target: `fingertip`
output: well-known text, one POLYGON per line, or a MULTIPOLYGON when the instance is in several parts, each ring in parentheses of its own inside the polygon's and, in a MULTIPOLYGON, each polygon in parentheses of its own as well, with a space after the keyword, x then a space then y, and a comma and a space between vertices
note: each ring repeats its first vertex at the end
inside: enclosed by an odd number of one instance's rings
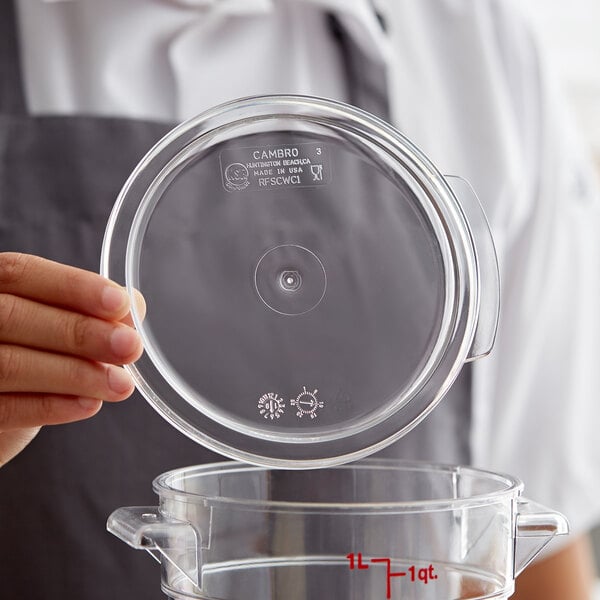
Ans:
POLYGON ((101 293, 101 303, 104 310, 109 315, 117 319, 121 318, 129 312, 130 304, 129 297, 125 289, 110 281, 103 289, 101 293))
POLYGON ((108 386, 116 396, 113 400, 123 400, 129 397, 133 393, 135 385, 132 378, 126 370, 114 365, 108 365, 107 372, 108 386))
POLYGON ((110 336, 110 346, 113 353, 121 363, 118 364, 128 364, 136 361, 141 355, 143 351, 142 343, 139 334, 132 328, 124 325, 120 325, 114 329, 110 336))
POLYGON ((77 401, 79 405, 85 412, 90 417, 98 413, 102 406, 103 402, 99 399, 83 397, 79 397, 77 401))

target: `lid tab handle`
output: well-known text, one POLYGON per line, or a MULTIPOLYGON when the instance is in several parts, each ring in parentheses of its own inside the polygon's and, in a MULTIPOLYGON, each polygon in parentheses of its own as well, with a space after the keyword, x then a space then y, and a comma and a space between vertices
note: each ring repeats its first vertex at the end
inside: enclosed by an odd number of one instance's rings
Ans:
POLYGON ((493 347, 498 324, 500 303, 500 282, 497 255, 489 224, 482 207, 474 190, 468 181, 458 176, 445 175, 445 178, 465 214, 471 233, 475 251, 479 275, 479 310, 477 326, 467 361, 471 361, 489 354, 493 347))

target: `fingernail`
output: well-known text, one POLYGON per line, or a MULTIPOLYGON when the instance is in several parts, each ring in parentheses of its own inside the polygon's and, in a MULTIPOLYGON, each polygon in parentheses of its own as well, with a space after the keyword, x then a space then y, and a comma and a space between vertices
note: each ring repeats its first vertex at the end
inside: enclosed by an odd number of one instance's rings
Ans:
POLYGON ((111 285, 104 287, 101 299, 103 307, 107 312, 116 312, 124 308, 128 303, 129 299, 125 290, 111 285))
POLYGON ((110 336, 110 346, 112 351, 117 357, 124 358, 133 354, 138 349, 140 342, 139 336, 134 329, 126 326, 119 326, 113 330, 110 336))
POLYGON ((128 373, 122 368, 114 366, 109 366, 108 371, 108 384, 111 389, 118 394, 124 393, 130 390, 133 384, 132 380, 128 373))
POLYGON ((91 398, 87 398, 81 397, 83 398, 78 398, 78 402, 81 407, 86 411, 90 411, 98 408, 102 404, 102 400, 91 398))

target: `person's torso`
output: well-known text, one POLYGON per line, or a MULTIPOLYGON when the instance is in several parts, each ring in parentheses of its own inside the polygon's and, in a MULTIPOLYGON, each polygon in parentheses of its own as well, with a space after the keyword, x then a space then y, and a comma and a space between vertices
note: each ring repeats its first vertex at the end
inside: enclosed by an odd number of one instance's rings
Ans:
MULTIPOLYGON (((136 553, 105 532, 105 518, 117 506, 156 503, 151 490, 151 478, 170 468, 221 459, 186 438, 166 423, 137 395, 117 407, 106 403, 99 415, 83 423, 44 428, 30 446, 0 471, 0 535, 5 542, 0 550, 0 562, 5 578, 2 591, 9 597, 96 600, 124 597, 161 598, 157 568, 143 553, 136 553)), ((0 11, 0 250, 31 253, 94 271, 98 268, 103 233, 112 205, 123 182, 145 152, 170 129, 170 124, 109 117, 71 116, 30 116, 23 93, 16 32, 11 2, 4 2, 0 11)), ((459 463, 469 462, 470 372, 466 369, 457 384, 433 415, 384 454, 459 463)), ((384 72, 369 68, 368 60, 347 35, 339 31, 335 40, 343 53, 350 101, 387 117, 385 80, 376 78, 384 72)))

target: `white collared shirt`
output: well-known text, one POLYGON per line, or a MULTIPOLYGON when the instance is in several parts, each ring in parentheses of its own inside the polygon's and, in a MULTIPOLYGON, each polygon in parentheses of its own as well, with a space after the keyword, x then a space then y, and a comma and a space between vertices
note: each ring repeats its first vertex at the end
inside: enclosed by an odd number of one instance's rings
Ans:
POLYGON ((301 93, 346 100, 347 93, 340 47, 331 36, 326 11, 334 12, 347 22, 348 31, 371 53, 382 52, 377 46, 384 40, 383 33, 367 0, 18 0, 25 87, 29 110, 33 114, 85 114, 130 117, 161 121, 181 121, 222 102, 243 96, 282 93, 301 93))

